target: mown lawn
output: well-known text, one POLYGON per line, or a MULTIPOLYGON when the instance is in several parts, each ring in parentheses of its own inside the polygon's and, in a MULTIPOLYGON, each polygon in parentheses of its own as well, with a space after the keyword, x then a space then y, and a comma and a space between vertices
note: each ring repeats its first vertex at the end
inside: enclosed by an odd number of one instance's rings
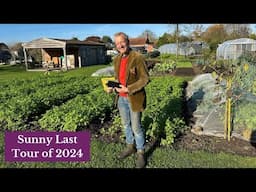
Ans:
MULTIPOLYGON (((1 65, 0 68, 0 82, 3 81, 7 80, 20 79, 27 79, 38 76, 42 75, 46 75, 45 71, 26 71, 26 70, 25 66, 21 65, 1 65)), ((80 68, 81 69, 70 70, 66 72, 54 71, 49 72, 48 75, 54 74, 57 73, 64 73, 62 74, 73 76, 71 75, 76 75, 80 74, 85 75, 90 75, 97 70, 106 67, 110 65, 94 65, 96 66, 91 66, 80 68)))
MULTIPOLYGON (((256 168, 256 157, 244 157, 236 155, 225 153, 211 153, 203 151, 190 152, 183 150, 179 150, 177 151, 171 148, 162 147, 156 148, 153 152, 148 154, 147 152, 151 151, 149 147, 146 148, 147 160, 147 164, 146 168, 256 168)), ((0 141, 1 145, 0 150, 0 168, 130 168, 135 168, 136 155, 133 155, 122 161, 119 161, 116 157, 119 152, 126 146, 120 143, 106 143, 92 138, 91 147, 90 161, 86 162, 56 162, 52 163, 42 162, 4 162, 4 134, 2 131, 0 134, 0 141)))

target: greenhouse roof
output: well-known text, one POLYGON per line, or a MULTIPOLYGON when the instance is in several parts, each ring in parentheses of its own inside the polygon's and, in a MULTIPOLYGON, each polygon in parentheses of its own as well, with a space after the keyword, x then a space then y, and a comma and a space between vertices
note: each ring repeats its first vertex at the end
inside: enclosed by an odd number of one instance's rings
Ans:
POLYGON ((238 39, 235 39, 226 41, 221 44, 256 44, 256 40, 248 38, 242 38, 238 39))

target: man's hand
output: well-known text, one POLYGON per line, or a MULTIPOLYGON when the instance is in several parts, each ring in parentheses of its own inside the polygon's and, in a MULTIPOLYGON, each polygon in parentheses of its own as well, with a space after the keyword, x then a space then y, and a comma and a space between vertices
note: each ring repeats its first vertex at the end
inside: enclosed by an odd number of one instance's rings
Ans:
POLYGON ((115 88, 117 92, 122 93, 128 93, 128 88, 122 85, 121 86, 120 84, 121 88, 115 88))
POLYGON ((106 92, 108 93, 112 93, 114 89, 111 87, 107 87, 106 92))

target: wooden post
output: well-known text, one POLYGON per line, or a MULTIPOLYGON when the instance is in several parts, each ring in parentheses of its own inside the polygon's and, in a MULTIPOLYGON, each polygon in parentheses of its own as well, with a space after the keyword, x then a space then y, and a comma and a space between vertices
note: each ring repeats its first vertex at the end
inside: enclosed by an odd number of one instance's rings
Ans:
POLYGON ((41 48, 41 58, 42 58, 41 63, 43 66, 44 61, 43 60, 43 48, 41 48))
POLYGON ((176 27, 176 31, 177 29, 176 34, 176 61, 178 61, 178 56, 179 52, 178 54, 179 50, 179 28, 177 23, 176 27))
POLYGON ((228 138, 228 141, 230 141, 231 135, 231 120, 232 122, 231 115, 231 83, 232 81, 230 77, 228 77, 227 80, 227 88, 226 99, 225 116, 224 135, 224 139, 228 138))
POLYGON ((228 101, 228 141, 230 141, 231 135, 231 98, 229 98, 228 101))
POLYGON ((23 46, 24 58, 25 60, 26 72, 28 69, 27 57, 26 50, 23 46))
POLYGON ((224 122, 224 138, 225 140, 227 136, 228 122, 228 99, 226 99, 225 106, 225 115, 224 119, 225 117, 224 122))
POLYGON ((65 64, 66 66, 66 70, 68 70, 67 61, 66 49, 66 45, 63 49, 64 57, 65 64))
POLYGON ((81 69, 81 56, 78 56, 79 69, 80 67, 81 69))

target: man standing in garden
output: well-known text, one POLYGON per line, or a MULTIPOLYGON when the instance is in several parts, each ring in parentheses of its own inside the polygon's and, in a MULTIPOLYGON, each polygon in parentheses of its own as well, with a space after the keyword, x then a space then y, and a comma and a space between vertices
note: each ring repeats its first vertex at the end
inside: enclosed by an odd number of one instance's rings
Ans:
POLYGON ((118 155, 118 159, 122 160, 127 157, 136 152, 137 156, 136 165, 137 168, 143 168, 145 165, 145 131, 141 124, 141 116, 146 106, 146 93, 144 87, 148 84, 149 80, 149 76, 144 57, 139 53, 130 49, 129 43, 129 39, 127 35, 123 32, 119 32, 114 35, 114 40, 116 48, 120 54, 114 58, 114 64, 115 78, 120 84, 120 88, 108 88, 108 92, 112 92, 114 90, 118 93, 115 100, 121 117, 122 124, 124 128, 126 139, 126 148, 118 155))

